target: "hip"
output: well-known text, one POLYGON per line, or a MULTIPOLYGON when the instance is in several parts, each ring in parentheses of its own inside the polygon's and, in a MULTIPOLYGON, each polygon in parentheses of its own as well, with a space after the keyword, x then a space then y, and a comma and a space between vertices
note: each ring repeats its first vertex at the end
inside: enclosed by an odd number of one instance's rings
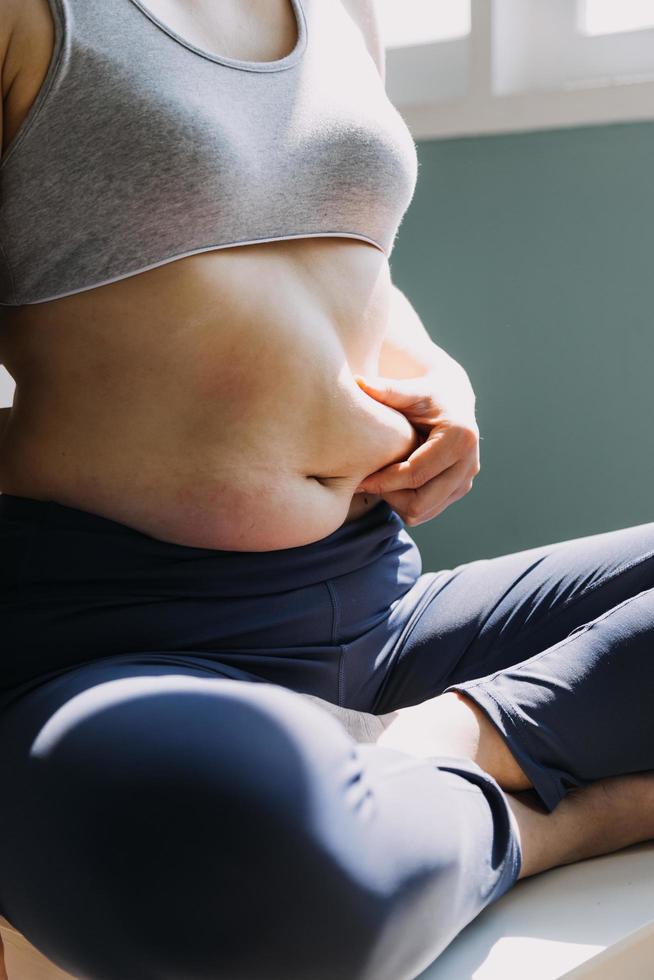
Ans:
POLYGON ((303 546, 259 552, 210 549, 167 542, 100 515, 52 502, 5 494, 0 496, 0 615, 4 647, 0 663, 0 687, 5 696, 54 674, 107 658, 135 656, 198 657, 275 682, 306 690, 340 702, 344 645, 359 637, 379 637, 380 632, 398 631, 410 606, 401 600, 417 588, 422 572, 421 554, 396 513, 384 501, 316 542, 303 546))

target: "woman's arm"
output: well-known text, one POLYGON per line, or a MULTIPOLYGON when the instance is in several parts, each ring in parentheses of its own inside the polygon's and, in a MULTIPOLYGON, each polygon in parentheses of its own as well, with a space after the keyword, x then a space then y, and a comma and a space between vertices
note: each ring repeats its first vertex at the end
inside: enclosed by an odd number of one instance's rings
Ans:
POLYGON ((432 340, 415 309, 406 296, 397 286, 392 286, 392 299, 387 330, 380 353, 378 373, 383 377, 400 379, 423 376, 432 372, 436 378, 447 378, 456 384, 460 394, 467 394, 474 408, 475 395, 467 373, 463 367, 432 340))
POLYGON ((343 0, 344 5, 349 14, 360 30, 367 46, 384 84, 386 73, 385 54, 377 7, 377 0, 343 0))

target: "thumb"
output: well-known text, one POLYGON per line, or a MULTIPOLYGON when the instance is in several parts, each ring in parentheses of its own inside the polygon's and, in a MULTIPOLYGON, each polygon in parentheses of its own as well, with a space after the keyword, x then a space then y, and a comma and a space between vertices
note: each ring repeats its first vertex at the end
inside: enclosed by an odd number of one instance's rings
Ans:
POLYGON ((422 378, 395 379, 377 375, 364 376, 359 374, 353 374, 354 379, 364 391, 372 397, 394 408, 404 411, 422 412, 431 407, 432 403, 431 397, 426 390, 425 384, 422 378))

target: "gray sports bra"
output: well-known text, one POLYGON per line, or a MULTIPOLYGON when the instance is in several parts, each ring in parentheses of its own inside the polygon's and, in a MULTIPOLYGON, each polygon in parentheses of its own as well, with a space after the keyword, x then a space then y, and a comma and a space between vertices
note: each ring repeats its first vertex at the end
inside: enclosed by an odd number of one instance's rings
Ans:
POLYGON ((416 145, 403 119, 389 99, 364 37, 339 0, 291 0, 298 27, 295 50, 277 61, 253 62, 218 56, 193 45, 160 21, 141 0, 49 0, 55 24, 55 45, 47 76, 31 108, 0 161, 0 306, 40 303, 107 284, 186 256, 230 246, 317 236, 351 237, 368 241, 389 257, 401 221, 414 193, 418 168, 416 145))

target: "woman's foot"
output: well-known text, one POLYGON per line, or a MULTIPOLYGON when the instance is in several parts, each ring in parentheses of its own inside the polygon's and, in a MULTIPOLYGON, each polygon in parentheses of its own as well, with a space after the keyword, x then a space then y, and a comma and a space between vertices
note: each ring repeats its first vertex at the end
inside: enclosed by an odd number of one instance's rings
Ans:
POLYGON ((654 838, 654 771, 603 778, 585 787, 572 789, 551 813, 547 813, 533 791, 505 794, 520 843, 523 857, 520 878, 527 877, 550 868, 617 851, 633 844, 654 838))

